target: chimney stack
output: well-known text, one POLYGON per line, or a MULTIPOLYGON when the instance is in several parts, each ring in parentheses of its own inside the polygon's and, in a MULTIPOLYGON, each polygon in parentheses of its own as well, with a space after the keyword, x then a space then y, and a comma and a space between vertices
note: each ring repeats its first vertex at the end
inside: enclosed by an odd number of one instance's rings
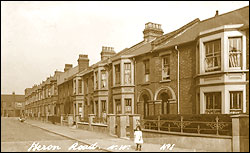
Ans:
POLYGON ((57 70, 54 72, 54 76, 56 76, 60 74, 61 73, 63 72, 57 70))
POLYGON ((74 66, 71 64, 65 64, 64 72, 65 72, 72 68, 74 66))
POLYGON ((101 60, 103 60, 107 59, 116 54, 113 47, 108 47, 102 46, 102 50, 100 54, 101 54, 101 60))
POLYGON ((143 32, 144 36, 144 41, 148 42, 155 39, 156 38, 162 36, 164 32, 163 31, 161 28, 161 24, 151 23, 153 22, 149 22, 145 24, 145 28, 143 32))
POLYGON ((78 60, 78 64, 79 72, 80 72, 88 68, 89 66, 89 60, 88 55, 82 54, 80 54, 78 60))

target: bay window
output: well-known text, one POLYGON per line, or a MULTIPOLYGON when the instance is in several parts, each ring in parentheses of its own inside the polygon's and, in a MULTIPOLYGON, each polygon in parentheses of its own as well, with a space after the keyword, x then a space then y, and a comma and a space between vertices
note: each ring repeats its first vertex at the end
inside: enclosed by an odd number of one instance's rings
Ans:
POLYGON ((131 113, 132 99, 130 98, 125 98, 125 112, 127 113, 131 113))
POLYGON ((95 89, 98 89, 98 72, 99 71, 95 72, 95 89))
POLYGON ((106 112, 106 100, 101 100, 102 112, 106 112))
POLYGON ((120 84, 120 64, 116 64, 118 65, 115 65, 115 84, 120 84))
POLYGON ((231 91, 230 94, 230 113, 236 114, 234 113, 241 113, 242 111, 242 100, 243 102, 242 94, 243 96, 242 91, 231 91))
POLYGON ((106 83, 107 85, 106 80, 106 71, 102 70, 101 73, 101 88, 106 88, 106 83))
POLYGON ((116 114, 121 114, 122 113, 121 100, 119 99, 115 99, 116 109, 116 114))
POLYGON ((233 38, 229 38, 229 66, 230 68, 235 67, 241 67, 241 63, 242 59, 241 60, 242 54, 242 41, 241 37, 237 37, 233 38))
POLYGON ((78 81, 78 93, 81 94, 82 92, 82 80, 80 78, 78 81))
POLYGON ((124 84, 131 84, 131 63, 124 63, 124 84))
POLYGON ((206 110, 205 112, 208 114, 220 114, 221 112, 221 92, 208 92, 210 93, 205 93, 206 110))
POLYGON ((220 40, 215 40, 208 42, 204 43, 205 47, 205 70, 206 72, 215 71, 221 70, 221 40, 219 39, 220 40))

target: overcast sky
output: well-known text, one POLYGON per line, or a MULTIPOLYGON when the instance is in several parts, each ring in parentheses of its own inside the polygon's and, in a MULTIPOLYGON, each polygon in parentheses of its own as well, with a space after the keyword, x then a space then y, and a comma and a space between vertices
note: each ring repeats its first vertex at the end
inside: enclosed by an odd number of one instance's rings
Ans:
POLYGON ((90 65, 99 61, 102 46, 114 47, 114 51, 118 52, 125 48, 130 47, 143 40, 143 31, 145 27, 145 23, 150 22, 161 24, 164 32, 165 33, 175 30, 180 27, 197 18, 203 20, 214 16, 216 11, 219 10, 219 14, 225 13, 245 6, 249 5, 249 1, 224 1, 220 2, 216 1, 194 2, 179 2, 175 1, 171 2, 165 1, 151 2, 147 1, 129 2, 115 1, 107 2, 102 1, 94 2, 82 2, 78 1, 72 2, 59 1, 49 2, 1 2, 1 94, 11 94, 14 90, 16 94, 24 94, 25 88, 31 87, 35 84, 39 84, 49 76, 54 74, 55 70, 63 71, 65 63, 76 65, 79 54, 88 54, 90 61, 90 65))

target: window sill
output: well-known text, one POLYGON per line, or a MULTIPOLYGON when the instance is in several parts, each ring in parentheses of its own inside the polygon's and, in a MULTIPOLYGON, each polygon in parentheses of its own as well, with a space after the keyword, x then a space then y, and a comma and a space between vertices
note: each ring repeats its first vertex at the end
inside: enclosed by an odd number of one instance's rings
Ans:
POLYGON ((161 83, 171 82, 171 79, 167 79, 169 80, 163 80, 159 82, 161 83))

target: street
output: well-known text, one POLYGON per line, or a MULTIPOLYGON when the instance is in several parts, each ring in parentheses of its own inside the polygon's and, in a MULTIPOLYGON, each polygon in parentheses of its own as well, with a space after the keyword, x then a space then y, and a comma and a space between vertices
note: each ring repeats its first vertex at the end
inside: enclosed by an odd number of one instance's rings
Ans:
POLYGON ((94 149, 86 147, 86 144, 84 144, 79 142, 78 141, 78 146, 82 145, 81 150, 75 149, 67 150, 70 148, 75 148, 71 145, 77 146, 73 144, 77 143, 77 141, 71 140, 67 138, 41 129, 30 125, 25 123, 26 122, 21 123, 18 119, 19 118, 11 117, 7 118, 5 117, 1 117, 1 152, 20 152, 35 151, 35 152, 39 151, 62 152, 67 152, 71 151, 75 152, 82 152, 101 151, 103 150, 94 149), (40 149, 39 147, 38 145, 40 145, 40 149))

